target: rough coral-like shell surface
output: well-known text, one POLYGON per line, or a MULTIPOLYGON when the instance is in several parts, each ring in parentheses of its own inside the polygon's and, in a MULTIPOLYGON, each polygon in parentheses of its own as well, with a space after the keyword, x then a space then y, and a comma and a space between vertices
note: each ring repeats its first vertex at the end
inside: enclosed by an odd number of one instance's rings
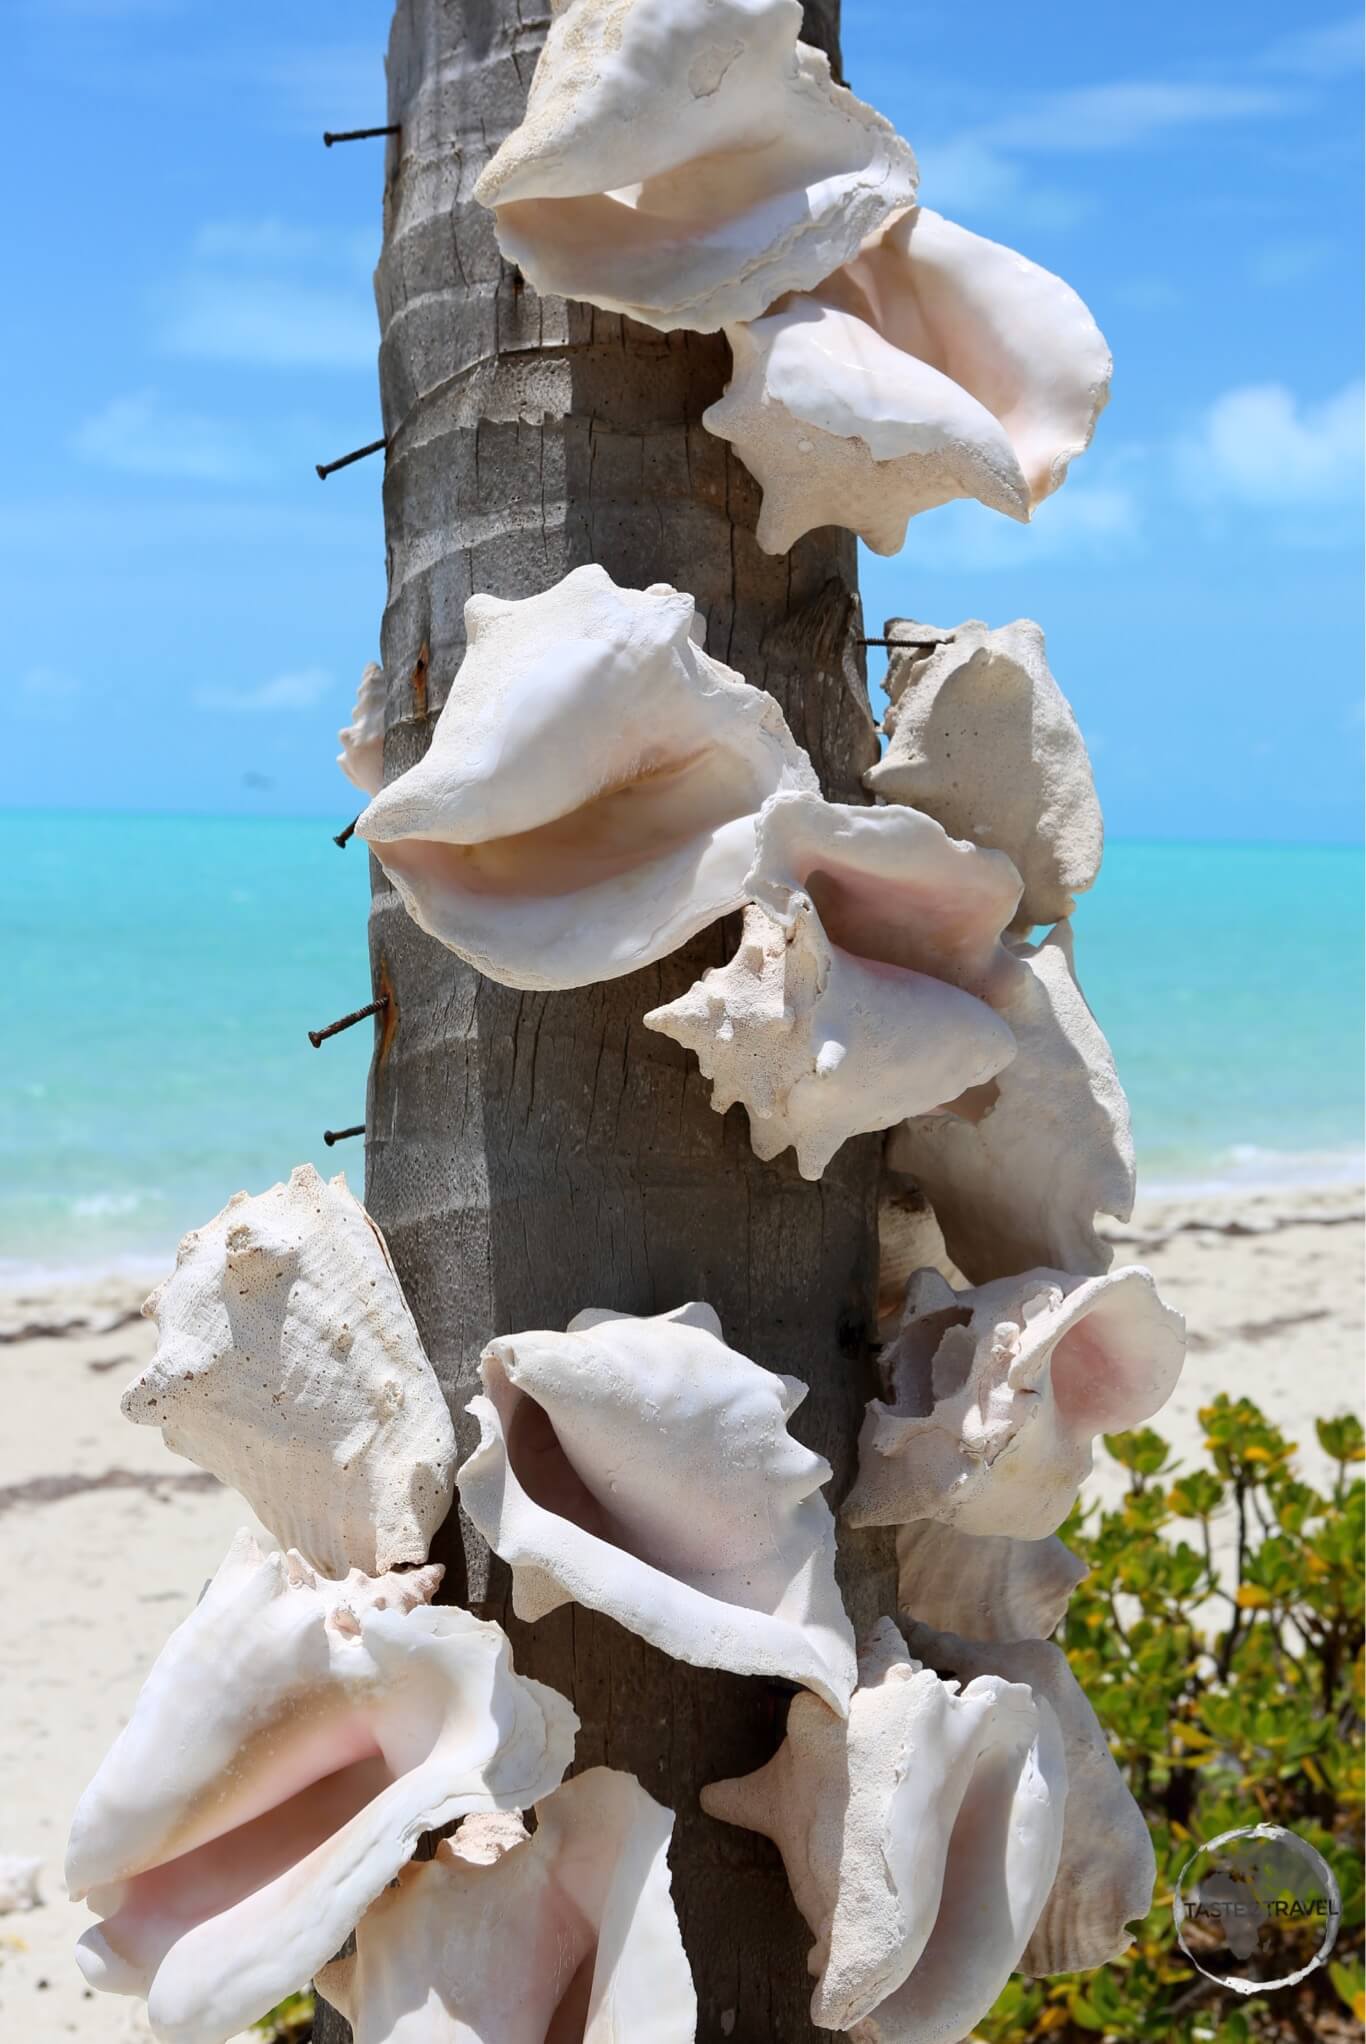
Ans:
POLYGON ((1128 1108, 1109 1047, 1075 980, 1070 923, 1063 922, 1038 946, 1017 951, 1027 973, 1001 1007, 1018 1045, 1016 1057, 982 1094, 953 1104, 951 1111, 909 1119, 888 1140, 888 1164, 914 1178, 929 1199, 954 1262, 975 1283, 1041 1266, 1089 1275, 1107 1270, 1112 1255, 1095 1230, 1098 1213, 1128 1219, 1134 1199, 1135 1163, 1128 1108))
POLYGON ((600 1611, 682 1662, 805 1683, 842 1712, 856 1675, 853 1636, 834 1580, 834 1521, 820 1492, 830 1466, 793 1439, 786 1422, 806 1393, 798 1380, 773 1375, 726 1346, 712 1309, 696 1303, 650 1319, 591 1310, 577 1315, 566 1332, 532 1331, 495 1340, 480 1361, 485 1394, 470 1401, 482 1438, 457 1477, 463 1506, 480 1533, 512 1569, 514 1610, 531 1621, 572 1600, 600 1611))
POLYGON ((784 292, 811 287, 856 253, 862 241, 914 197, 915 157, 884 119, 832 80, 827 58, 798 41, 802 12, 797 0, 553 0, 551 26, 532 81, 524 122, 503 144, 478 180, 475 196, 495 211, 499 245, 541 292, 584 300, 664 329, 716 330, 726 322, 757 317, 784 292))
MULTIPOLYGON (((914 807, 934 817, 953 835, 1009 854, 1025 884, 1015 927, 1052 924, 1073 911, 1076 893, 1090 888, 1100 868, 1103 827, 1086 747, 1071 709, 1048 669, 1043 633, 1031 620, 1020 620, 995 630, 973 620, 958 627, 927 652, 920 646, 892 651, 885 683, 890 702, 883 724, 890 740, 885 756, 864 775, 865 784, 877 796, 914 807)), ((884 631, 893 640, 903 629, 921 637, 922 627, 890 619, 884 631)))
POLYGON ((802 1176, 817 1180, 836 1151, 853 1135, 878 1130, 949 1100, 994 1076, 1015 1053, 1009 1029, 984 1003, 939 979, 855 956, 831 943, 808 896, 794 897, 792 922, 786 927, 757 904, 746 909, 740 949, 728 966, 710 970, 674 1003, 645 1014, 645 1026, 666 1033, 695 1053, 703 1075, 714 1082, 711 1106, 720 1113, 743 1101, 755 1153, 766 1161, 792 1145, 802 1176))
POLYGON ((957 2044, 989 2008, 1020 1958, 1055 1879, 1068 1791, 1061 1734, 1049 1706, 1018 1684, 988 1676, 960 1689, 910 1657, 894 1623, 882 1620, 859 1652, 859 1683, 845 1722, 811 1696, 793 1699, 783 1746, 757 1774, 704 1787, 702 1805, 711 1816, 770 1836, 782 1854, 795 1901, 817 1939, 807 1962, 817 1979, 811 2017, 819 2027, 848 2030, 869 2044, 957 2044))
POLYGON ((663 585, 642 591, 618 589, 603 569, 586 565, 541 595, 513 602, 477 595, 465 607, 468 649, 424 758, 382 790, 357 823, 418 924, 496 981, 524 988, 566 988, 620 977, 660 958, 743 901, 759 808, 779 789, 815 789, 815 774, 773 699, 709 656, 697 642, 694 600, 663 585))
POLYGON ((1038 1540, 966 1533, 936 1520, 918 1520, 898 1527, 896 1539, 899 1570, 898 1607, 904 1615, 936 1629, 980 1640, 1047 1639, 1061 1622, 1073 1592, 1089 1570, 1055 1535, 1038 1540))
POLYGON ((1022 520, 1064 480, 1071 459, 1086 448, 1108 394, 1111 356, 1090 315, 1070 286, 1012 251, 970 233, 922 206, 897 215, 846 265, 749 325, 728 324, 736 371, 725 395, 704 413, 704 424, 731 443, 765 492, 758 542, 771 553, 785 552, 806 532, 827 522, 847 526, 883 555, 901 548, 910 516, 963 496, 1022 520))
POLYGON ((182 1240, 174 1273, 153 1293, 144 1310, 157 1319, 159 1343, 151 1363, 123 1394, 123 1414, 140 1424, 160 1426, 167 1445, 241 1491, 272 1535, 328 1575, 383 1573, 401 1563, 423 1562, 453 1499, 456 1444, 450 1415, 378 1231, 340 1175, 326 1184, 311 1166, 300 1166, 285 1183, 253 1198, 239 1192, 215 1219, 182 1240))
POLYGON ((342 749, 337 762, 344 774, 357 788, 372 796, 378 793, 383 781, 383 752, 386 697, 385 677, 381 668, 372 661, 363 668, 351 724, 341 729, 337 735, 342 749))
POLYGON ((1024 1685, 1051 1707, 1061 1727, 1068 1779, 1068 1796, 1059 1867, 1051 1892, 1021 1960, 1020 1970, 1035 1977, 1093 1969, 1120 1955, 1132 1943, 1126 1925, 1145 1917, 1152 1904, 1157 1865, 1145 1819, 1122 1779, 1098 1719, 1060 1649, 1042 1640, 991 1644, 940 1634, 914 1624, 907 1633, 911 1651, 938 1669, 969 1683, 990 1674, 1024 1685))
POLYGON ((667 1854, 673 1819, 629 1775, 599 1767, 577 1776, 536 1807, 536 1832, 530 1839, 518 1819, 471 1819, 427 1861, 410 1863, 357 1926, 355 1955, 336 1960, 317 1976, 318 1989, 350 2022, 356 2044, 569 2044, 693 2044, 697 2003, 670 1894, 667 1854))
POLYGON ((938 1519, 966 1533, 1042 1541, 1063 1522, 1091 1465, 1094 1435, 1128 1430, 1152 1416, 1171 1394, 1185 1358, 1184 1321, 1161 1302, 1150 1272, 1134 1267, 1084 1279, 1042 1269, 956 1293, 936 1272, 920 1272, 910 1285, 901 1330, 883 1358, 890 1399, 871 1401, 860 1438, 858 1478, 843 1510, 855 1526, 938 1519))
POLYGON ((67 1855, 67 1887, 104 1919, 81 1939, 78 1962, 92 1987, 146 1997, 152 2029, 162 2044, 222 2044, 311 1977, 412 1854, 422 1833, 474 1811, 527 1808, 558 1784, 572 1756, 577 1718, 558 1693, 513 1673, 509 1643, 500 1628, 452 1607, 428 1607, 442 1570, 323 1581, 296 1555, 265 1554, 241 1532, 196 1609, 170 1639, 150 1672, 133 1713, 78 1805, 67 1855))

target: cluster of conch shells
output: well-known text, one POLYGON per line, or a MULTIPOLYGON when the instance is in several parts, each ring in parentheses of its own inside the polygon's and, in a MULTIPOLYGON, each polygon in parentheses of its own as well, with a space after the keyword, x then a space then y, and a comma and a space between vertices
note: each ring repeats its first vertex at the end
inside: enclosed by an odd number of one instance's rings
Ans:
POLYGON ((75 1814, 67 1861, 67 1886, 102 1919, 79 1943, 79 1964, 93 1987, 146 1997, 152 2028, 164 2044, 222 2044, 306 1980, 336 1952, 369 1905, 410 1858, 422 1834, 474 1811, 521 1810, 551 1793, 572 1758, 577 1718, 559 1693, 515 1674, 506 1635, 458 1608, 429 1605, 442 1573, 438 1566, 374 1579, 355 1571, 340 1582, 318 1577, 298 1555, 264 1554, 246 1532, 240 1533, 197 1607, 169 1640, 75 1814))
POLYGON ((154 1359, 123 1394, 122 1412, 134 1422, 160 1427, 167 1445, 242 1492, 272 1536, 329 1576, 356 1568, 374 1576, 401 1564, 422 1563, 453 1499, 456 1443, 450 1414, 378 1231, 341 1176, 326 1184, 311 1166, 301 1166, 282 1184, 255 1198, 238 1192, 219 1216, 181 1241, 174 1271, 143 1308, 157 1320, 159 1339, 154 1359))
MULTIPOLYGON (((817 1179, 845 1141, 885 1129, 878 1307, 887 1397, 869 1405, 846 1520, 897 1528, 899 1610, 857 1643, 837 1585, 829 1465, 788 1430, 806 1387, 731 1350, 706 1304, 645 1317, 605 1310, 491 1341, 480 1360, 479 1443, 457 1474, 454 1426, 379 1232, 344 1186, 305 1167, 184 1239, 174 1273, 149 1300, 160 1342, 122 1409, 247 1497, 281 1552, 240 1533, 197 1607, 169 1640, 75 1814, 67 1883, 95 1912, 79 1961, 92 1986, 143 1997, 159 2044, 222 2044, 311 1977, 368 2044, 690 2044, 698 2010, 668 1881, 673 1818, 632 1777, 597 1767, 565 1783, 579 1721, 566 1698, 517 1673, 502 1629, 433 1600, 443 1573, 426 1558, 454 1497, 511 1575, 513 1610, 528 1623, 576 1601, 685 1663, 797 1685, 780 1749, 756 1774, 703 1789, 705 1812, 773 1839, 811 1933, 812 2021, 864 2044, 960 2044, 1016 1971, 1077 1971, 1114 1957, 1152 1899, 1154 1853, 1097 1720, 1049 1635, 1085 1569, 1055 1537, 1090 1466, 1094 1435, 1140 1424, 1172 1391, 1185 1335, 1144 1269, 1111 1271, 1096 1217, 1130 1213, 1134 1172, 1127 1106, 1106 1044, 1075 982, 1067 917, 1100 868, 1102 827, 1084 743, 1033 625, 892 628, 887 753, 864 777, 874 806, 831 804, 774 699, 708 654, 693 599, 664 583, 634 591, 589 565, 526 600, 469 599, 465 653, 423 759, 384 787, 384 673, 367 666, 338 764, 371 799, 356 827, 419 926, 495 982, 536 991, 588 986, 647 968, 724 915, 744 911, 738 954, 644 1021, 694 1053, 719 1113, 743 1103, 755 1152, 817 1179), (430 1860, 413 1859, 422 1834, 461 1822, 430 1860)), ((536 287, 669 329, 727 332, 733 380, 704 416, 762 486, 758 544, 776 554, 829 523, 894 553, 915 513, 965 496, 1026 521, 1088 443, 1108 393, 1110 354, 1082 301, 1054 275, 918 205, 912 150, 800 40, 800 0, 555 0, 524 116, 477 181, 502 249, 536 287)))
POLYGON ((431 1860, 410 1863, 359 1923, 354 1955, 335 1960, 317 1975, 318 1989, 351 2023, 354 2044, 557 2044, 693 2044, 697 2002, 672 1903, 666 1854, 674 1820, 629 1775, 596 1767, 566 1783, 537 1806, 533 1837, 516 1815, 468 1818, 431 1860))
POLYGON ((798 0, 553 0, 551 25, 531 83, 525 118, 492 158, 476 185, 475 196, 494 211, 499 245, 539 290, 589 302, 664 329, 714 331, 729 322, 754 318, 786 292, 811 288, 856 254, 862 242, 915 196, 916 172, 912 152, 883 118, 833 81, 826 57, 798 40, 803 13, 798 0))
POLYGON ((1151 1906, 1156 1872, 1154 1849, 1142 1814, 1122 1780, 1099 1721, 1059 1648, 1038 1638, 995 1644, 946 1635, 913 1623, 905 1631, 911 1653, 943 1673, 970 1684, 990 1676, 1026 1685, 1037 1701, 1051 1708, 1061 1730, 1068 1788, 1060 1856, 1055 1880, 1019 1961, 1019 1970, 1035 1977, 1093 1969, 1119 1955, 1131 1943, 1127 1925, 1144 1917, 1151 1906))
POLYGON ((704 423, 732 446, 764 490, 758 544, 778 555, 822 524, 848 527, 881 555, 899 551, 911 516, 965 496, 1023 522, 1064 481, 1070 461, 1087 447, 1108 393, 1112 359, 1094 320, 1069 285, 1016 253, 918 207, 902 211, 866 240, 859 254, 810 291, 796 293, 751 323, 727 325, 735 372, 725 394, 704 413, 704 423))
POLYGON ((1063 1731, 1046 1695, 1005 1673, 976 1674, 963 1688, 911 1656, 894 1622, 883 1619, 862 1644, 858 1684, 845 1720, 808 1694, 793 1698, 780 1751, 754 1775, 705 1787, 701 1803, 710 1816, 768 1835, 782 1854, 794 1899, 816 1938, 808 1962, 816 1981, 810 2014, 818 2027, 851 2031, 861 2044, 958 2044, 992 2005, 1035 1934, 1058 1872, 1069 1793, 1063 1731))
POLYGON ((795 1440, 786 1425, 806 1386, 766 1371, 725 1345, 716 1314, 696 1303, 649 1319, 588 1309, 563 1332, 532 1331, 495 1340, 480 1360, 484 1394, 470 1401, 482 1438, 457 1477, 462 1507, 492 1549, 511 1566, 514 1611, 531 1621, 571 1600, 604 1613, 673 1657, 690 1664, 805 1683, 840 1712, 846 1708, 856 1672, 853 1635, 836 1586, 834 1520, 820 1492, 830 1466, 795 1440))
POLYGON ((952 1110, 909 1118, 888 1139, 887 1165, 915 1180, 929 1200, 954 1264, 973 1281, 1044 1267, 1088 1275, 1105 1271, 1112 1257, 1095 1229, 1098 1214, 1129 1218, 1135 1191, 1135 1163, 1128 1106, 1108 1045, 1076 982, 1070 924, 1064 920, 1039 944, 1013 947, 1023 973, 1000 1006, 1017 1046, 1015 1057, 977 1097, 952 1103, 952 1110))
POLYGON ((494 980, 520 988, 555 989, 590 984, 628 974, 666 955, 711 922, 740 906, 754 851, 755 819, 767 798, 783 789, 816 789, 816 777, 772 699, 703 651, 693 598, 662 585, 642 591, 619 589, 602 568, 585 565, 542 594, 516 602, 476 595, 465 606, 468 648, 423 759, 384 788, 356 823, 419 925, 494 980))
POLYGON ((719 1113, 742 1101, 748 1112, 752 1147, 765 1160, 793 1145, 801 1174, 814 1180, 846 1139, 940 1107, 994 1078, 1016 1053, 1010 1029, 989 1004, 1003 1001, 1020 970, 1000 940, 1019 902, 1019 878, 1007 857, 952 840, 934 820, 909 809, 848 807, 797 792, 771 798, 760 814, 741 945, 730 965, 710 971, 676 1002, 645 1015, 646 1027, 667 1033, 695 1053, 719 1113))
POLYGON ((1155 1413, 1172 1393, 1185 1357, 1184 1322, 1159 1299, 1151 1274, 1137 1266, 1086 1279, 1043 1268, 956 1293, 936 1271, 921 1271, 910 1280, 901 1330, 883 1357, 889 1400, 870 1403, 861 1438, 858 1479, 843 1508, 852 1525, 903 1524, 933 1518, 963 1533, 1041 1542, 1064 1521, 1091 1466, 1093 1437, 1135 1427, 1155 1413))
POLYGON ((379 792, 383 779, 383 754, 386 690, 383 669, 371 661, 363 670, 350 725, 343 727, 337 736, 342 749, 337 762, 345 776, 361 791, 371 796, 379 792))
POLYGON ((1014 927, 1025 933, 1034 925, 1052 925, 1073 911, 1076 893, 1090 889, 1100 868, 1104 831, 1086 747, 1070 706, 1048 669, 1043 633, 1034 622, 1022 619, 994 631, 976 620, 942 633, 919 625, 894 618, 884 628, 890 641, 904 633, 917 642, 891 652, 884 683, 890 702, 882 725, 890 740, 883 756, 864 776, 865 785, 876 797, 909 805, 935 818, 950 834, 1008 853, 1024 883, 1014 927))

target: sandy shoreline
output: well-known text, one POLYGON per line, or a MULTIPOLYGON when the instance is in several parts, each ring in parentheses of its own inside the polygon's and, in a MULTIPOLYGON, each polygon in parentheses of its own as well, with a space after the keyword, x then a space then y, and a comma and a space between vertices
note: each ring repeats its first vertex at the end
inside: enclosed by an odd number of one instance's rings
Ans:
MULTIPOLYGON (((0 1670, 0 1854, 39 1859, 41 1907, 0 1917, 0 2036, 17 2044, 146 2039, 140 2004, 89 1995, 71 1957, 74 1940, 89 1918, 65 1899, 60 1872, 67 1826, 76 1798, 123 1721, 152 1658, 218 1563, 236 1526, 254 1523, 241 1501, 165 1450, 157 1433, 122 1421, 118 1393, 152 1351, 155 1330, 137 1314, 146 1284, 123 1277, 0 1292, 0 1401, 8 1419, 0 1445, 0 1579, 4 1580, 6 1650, 0 1670)), ((1157 1425, 1184 1458, 1199 1452, 1198 1408, 1220 1390, 1253 1397, 1300 1445, 1310 1481, 1322 1472, 1313 1419, 1361 1405, 1363 1334, 1362 1193, 1339 1187, 1146 1200, 1131 1225, 1110 1229, 1118 1260, 1146 1263, 1189 1322, 1191 1345, 1185 1376, 1157 1425)), ((1112 1498, 1123 1488, 1124 1474, 1111 1463, 1092 1479, 1095 1493, 1112 1498)))

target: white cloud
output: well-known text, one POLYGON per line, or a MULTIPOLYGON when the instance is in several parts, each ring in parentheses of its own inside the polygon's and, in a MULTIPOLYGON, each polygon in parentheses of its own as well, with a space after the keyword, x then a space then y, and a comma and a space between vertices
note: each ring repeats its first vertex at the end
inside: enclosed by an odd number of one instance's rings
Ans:
POLYGON ((1268 288, 1282 288, 1299 283, 1327 267, 1340 254, 1336 243, 1327 236, 1301 235, 1293 237, 1274 238, 1260 243, 1253 252, 1248 268, 1254 282, 1268 288))
POLYGON ((70 443, 73 451, 87 461, 126 473, 216 482, 248 482, 268 473, 268 466, 229 423, 165 404, 153 390, 115 398, 76 428, 70 443))
POLYGON ((970 133, 940 143, 918 146, 923 199, 956 218, 997 213, 1021 224, 1046 230, 1072 227, 1094 210, 1094 200, 1087 192, 1047 185, 987 141, 970 133))
POLYGON ((1343 505, 1359 497, 1366 409, 1362 382, 1353 382, 1326 400, 1302 403, 1284 384, 1270 383, 1244 386, 1225 392, 1208 407, 1195 432, 1177 451, 1177 471, 1187 494, 1197 501, 1220 502, 1277 510, 1343 505))
POLYGON ((1361 68, 1366 40, 1360 15, 1345 16, 1337 22, 1289 34, 1273 42, 1261 55, 1259 68, 1313 78, 1329 78, 1348 74, 1361 68))
POLYGON ((1137 81, 1107 84, 1044 95, 977 131, 979 138, 1001 146, 1049 152, 1104 151, 1133 146, 1175 128, 1210 125, 1292 111, 1299 101, 1275 88, 1137 81))
POLYGON ((225 219, 203 223, 192 240, 192 255, 196 260, 258 267, 309 264, 333 270, 343 267, 354 270, 368 282, 378 251, 378 232, 366 229, 343 233, 287 222, 275 216, 255 220, 225 219))
POLYGON ((75 702, 82 692, 80 683, 63 670, 40 664, 29 668, 13 681, 8 691, 10 708, 23 718, 63 723, 69 722, 75 713, 75 702))
POLYGON ((199 228, 182 274, 161 295, 161 343, 169 353, 190 359, 258 366, 327 370, 374 369, 379 338, 369 275, 375 252, 374 235, 336 234, 276 219, 212 221, 199 228))
POLYGON ((997 117, 977 122, 941 139, 918 142, 925 202, 966 214, 994 214, 1046 230, 1069 227, 1095 210, 1096 198, 1089 191, 1046 184, 1015 158, 1051 154, 1097 153, 1137 147, 1174 132, 1298 111, 1303 97, 1280 86, 1149 81, 1128 81, 1022 96, 997 117))
POLYGON ((331 370, 373 368, 379 346, 375 316, 364 295, 288 282, 277 277, 244 279, 192 276, 185 280, 163 328, 162 341, 169 353, 191 359, 261 366, 331 370))
POLYGON ((1067 481, 1061 490, 1039 507, 1031 524, 1025 527, 973 502, 956 502, 916 519, 910 537, 916 560, 928 569, 947 572, 1031 570, 1041 563, 1069 559, 1111 558, 1131 552, 1140 540, 1141 514, 1137 493, 1121 480, 1105 479, 1093 482, 1067 481))
POLYGON ((325 669, 310 667, 281 674, 252 688, 236 690, 211 687, 198 689, 193 697, 197 707, 210 710, 249 714, 289 713, 311 709, 324 699, 333 689, 333 677, 325 669))

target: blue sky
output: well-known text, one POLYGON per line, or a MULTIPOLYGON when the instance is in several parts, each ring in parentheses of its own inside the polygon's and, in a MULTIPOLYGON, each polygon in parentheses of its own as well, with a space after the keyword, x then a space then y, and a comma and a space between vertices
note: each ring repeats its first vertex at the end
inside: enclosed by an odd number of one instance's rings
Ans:
MULTIPOLYGON (((1359 835, 1361 640, 1360 26, 1337 4, 1288 11, 1268 0, 1151 0, 1143 9, 845 0, 846 73, 916 144, 925 202, 1059 270, 1091 304, 1117 356, 1115 392, 1092 449, 1028 530, 969 505, 918 518, 899 558, 864 562, 868 619, 1036 616, 1092 745, 1110 830, 1124 836, 1341 839, 1359 835)), ((354 805, 331 761, 361 667, 375 653, 384 590, 378 466, 371 461, 319 485, 312 466, 378 434, 371 272, 379 238, 380 144, 323 150, 321 128, 381 121, 387 9, 377 0, 242 0, 230 10, 179 0, 11 0, 6 124, 9 297, 2 345, 10 397, 0 565, 7 632, 0 668, 0 802, 348 815, 354 805)))

